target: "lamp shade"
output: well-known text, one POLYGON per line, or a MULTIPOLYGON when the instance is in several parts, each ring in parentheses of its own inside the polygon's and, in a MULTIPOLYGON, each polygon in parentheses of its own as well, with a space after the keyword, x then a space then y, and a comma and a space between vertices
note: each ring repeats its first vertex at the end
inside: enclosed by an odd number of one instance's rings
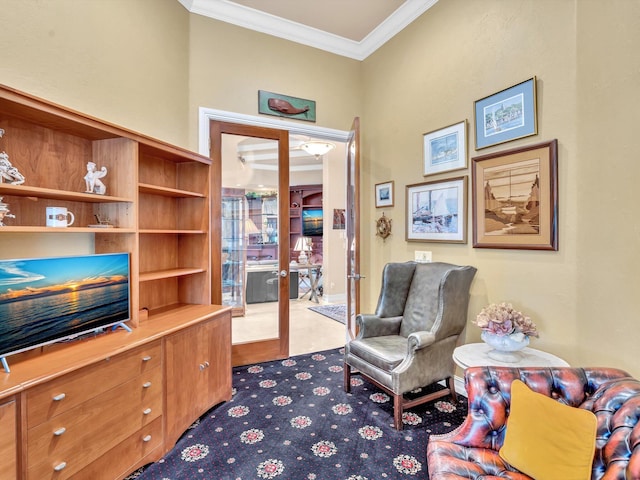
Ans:
POLYGON ((245 233, 246 235, 257 234, 261 233, 259 229, 257 227, 252 219, 246 217, 245 222, 245 233))
POLYGON ((298 238, 294 247, 294 251, 310 251, 312 250, 312 246, 311 244, 312 242, 310 237, 298 237, 298 238))
POLYGON ((321 141, 308 141, 300 144, 300 148, 309 154, 318 157, 323 155, 335 148, 335 144, 329 142, 321 141))
POLYGON ((300 253, 298 258, 298 262, 302 264, 308 264, 308 256, 305 252, 312 251, 312 239, 309 237, 304 237, 302 236, 298 238, 294 247, 294 251, 299 251, 300 253))

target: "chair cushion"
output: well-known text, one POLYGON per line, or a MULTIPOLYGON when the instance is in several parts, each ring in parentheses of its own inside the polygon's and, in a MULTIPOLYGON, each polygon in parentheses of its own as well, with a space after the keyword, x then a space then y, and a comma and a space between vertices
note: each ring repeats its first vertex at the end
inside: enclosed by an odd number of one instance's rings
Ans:
POLYGON ((406 356, 407 350, 407 338, 396 335, 389 335, 387 336, 371 337, 354 340, 349 343, 349 350, 351 354, 376 367, 388 373, 403 361, 406 356))
POLYGON ((596 416, 590 411, 565 405, 549 397, 533 391, 522 381, 514 380, 511 387, 511 410, 507 421, 505 439, 499 454, 509 464, 537 480, 590 480, 594 456, 597 424, 596 416))

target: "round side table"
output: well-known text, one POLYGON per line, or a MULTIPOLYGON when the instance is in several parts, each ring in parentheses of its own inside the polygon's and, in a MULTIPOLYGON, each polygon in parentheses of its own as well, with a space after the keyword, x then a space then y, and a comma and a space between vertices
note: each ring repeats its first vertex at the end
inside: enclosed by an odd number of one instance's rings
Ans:
POLYGON ((518 367, 568 367, 569 365, 566 361, 552 354, 531 348, 527 347, 520 351, 522 358, 516 362, 504 362, 490 358, 487 353, 493 348, 485 343, 470 343, 455 348, 453 355, 453 359, 456 364, 463 369, 474 366, 495 366, 518 367))

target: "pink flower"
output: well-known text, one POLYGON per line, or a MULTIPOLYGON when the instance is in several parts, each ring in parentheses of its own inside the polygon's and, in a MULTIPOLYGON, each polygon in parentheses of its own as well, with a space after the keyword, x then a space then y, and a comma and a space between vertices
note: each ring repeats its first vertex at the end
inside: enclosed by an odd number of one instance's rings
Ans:
POLYGON ((539 337, 537 327, 528 316, 525 316, 522 312, 515 310, 511 304, 505 302, 498 304, 491 304, 483 308, 476 318, 473 323, 482 329, 497 335, 507 336, 516 333, 521 333, 527 336, 532 336, 539 337))

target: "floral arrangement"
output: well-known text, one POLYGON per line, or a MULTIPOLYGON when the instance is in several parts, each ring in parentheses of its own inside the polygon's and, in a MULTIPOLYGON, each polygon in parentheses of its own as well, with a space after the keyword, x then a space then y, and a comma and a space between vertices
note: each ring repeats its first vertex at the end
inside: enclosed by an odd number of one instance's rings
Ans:
POLYGON ((485 331, 500 336, 507 336, 515 334, 519 336, 528 336, 539 337, 537 326, 532 322, 530 318, 519 311, 515 310, 511 304, 505 302, 497 304, 491 304, 483 308, 473 323, 485 331))

